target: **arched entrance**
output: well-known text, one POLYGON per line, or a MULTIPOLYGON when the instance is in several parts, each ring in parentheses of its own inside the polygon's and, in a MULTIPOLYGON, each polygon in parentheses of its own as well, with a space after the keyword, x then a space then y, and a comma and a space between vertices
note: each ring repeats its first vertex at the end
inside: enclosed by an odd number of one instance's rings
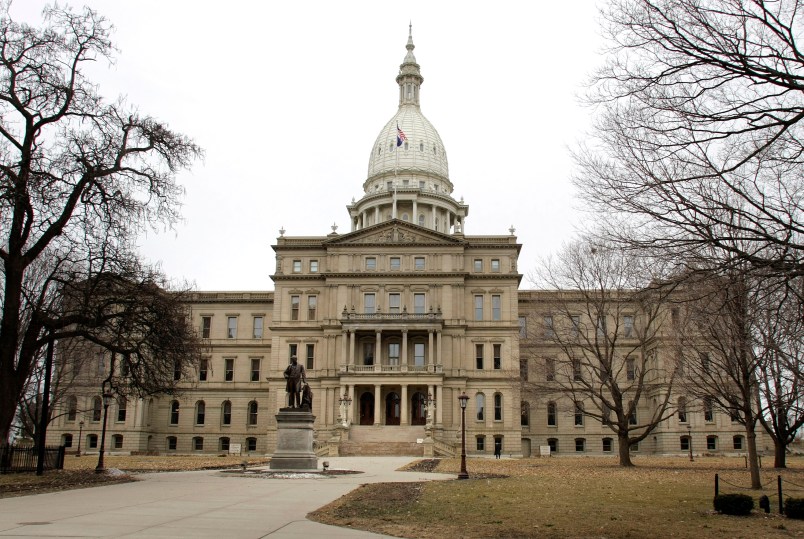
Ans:
POLYGON ((386 406, 385 423, 387 425, 400 425, 400 398, 398 394, 393 391, 386 396, 385 402, 386 406))
POLYGON ((360 425, 374 425, 374 395, 370 392, 364 392, 360 398, 360 425))
POLYGON ((412 397, 411 402, 411 425, 425 425, 427 416, 427 407, 426 398, 422 392, 415 392, 412 397))

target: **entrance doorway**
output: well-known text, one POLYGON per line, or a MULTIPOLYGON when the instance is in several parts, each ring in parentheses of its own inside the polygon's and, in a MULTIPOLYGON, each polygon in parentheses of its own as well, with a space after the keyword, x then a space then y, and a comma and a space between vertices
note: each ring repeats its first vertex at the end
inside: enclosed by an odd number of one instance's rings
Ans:
POLYGON ((400 425, 400 398, 398 394, 394 392, 392 392, 387 395, 385 400, 386 408, 385 425, 400 425))
POLYGON ((369 392, 364 392, 360 398, 360 425, 374 425, 374 403, 375 401, 373 393, 369 392))

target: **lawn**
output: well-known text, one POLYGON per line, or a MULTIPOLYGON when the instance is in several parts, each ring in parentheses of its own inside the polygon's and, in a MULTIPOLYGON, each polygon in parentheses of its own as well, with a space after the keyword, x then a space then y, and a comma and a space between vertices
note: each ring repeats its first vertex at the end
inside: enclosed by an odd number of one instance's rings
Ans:
MULTIPOLYGON (((762 482, 768 488, 762 492, 739 489, 749 484, 748 474, 740 458, 698 458, 693 464, 683 458, 635 458, 636 468, 622 469, 611 458, 557 458, 510 460, 472 459, 468 461, 470 480, 403 484, 376 484, 364 486, 308 516, 313 520, 403 537, 432 538, 481 537, 590 537, 620 538, 663 537, 696 538, 704 537, 752 538, 804 537, 804 522, 779 517, 776 493, 776 476, 781 475, 789 490, 783 496, 804 496, 804 489, 793 484, 804 485, 804 461, 793 458, 788 470, 763 469, 762 482), (763 493, 771 497, 772 513, 767 515, 756 510, 751 517, 731 517, 713 513, 714 473, 721 477, 721 493, 734 492, 750 493, 756 500, 763 493)), ((459 459, 444 459, 432 471, 454 473, 459 472, 459 459)))
POLYGON ((237 468, 245 461, 250 465, 266 464, 270 459, 263 457, 249 457, 208 455, 204 456, 172 456, 142 456, 110 455, 104 456, 104 467, 112 473, 96 474, 95 469, 98 462, 97 456, 82 456, 66 455, 64 470, 47 471, 41 476, 37 476, 33 473, 0 474, 0 498, 90 487, 106 484, 133 481, 137 472, 184 471, 210 469, 237 468))

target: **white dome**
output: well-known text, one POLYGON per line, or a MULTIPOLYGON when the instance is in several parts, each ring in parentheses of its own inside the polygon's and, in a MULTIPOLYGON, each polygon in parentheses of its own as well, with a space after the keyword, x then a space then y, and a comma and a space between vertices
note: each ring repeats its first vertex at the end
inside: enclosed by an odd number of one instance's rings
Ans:
POLYGON ((402 105, 397 112, 381 130, 374 144, 368 166, 368 179, 403 173, 407 176, 412 174, 442 180, 449 180, 447 157, 443 143, 437 131, 421 112, 417 105, 402 105), (398 147, 397 126, 404 134, 407 140, 398 147))

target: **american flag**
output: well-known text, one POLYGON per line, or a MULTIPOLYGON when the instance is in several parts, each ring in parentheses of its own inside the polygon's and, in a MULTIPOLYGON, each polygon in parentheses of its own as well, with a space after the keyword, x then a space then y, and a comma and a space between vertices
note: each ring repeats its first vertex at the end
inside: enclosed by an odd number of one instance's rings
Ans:
POLYGON ((407 138, 404 132, 399 128, 398 123, 397 126, 397 147, 401 146, 403 142, 407 140, 407 138))

